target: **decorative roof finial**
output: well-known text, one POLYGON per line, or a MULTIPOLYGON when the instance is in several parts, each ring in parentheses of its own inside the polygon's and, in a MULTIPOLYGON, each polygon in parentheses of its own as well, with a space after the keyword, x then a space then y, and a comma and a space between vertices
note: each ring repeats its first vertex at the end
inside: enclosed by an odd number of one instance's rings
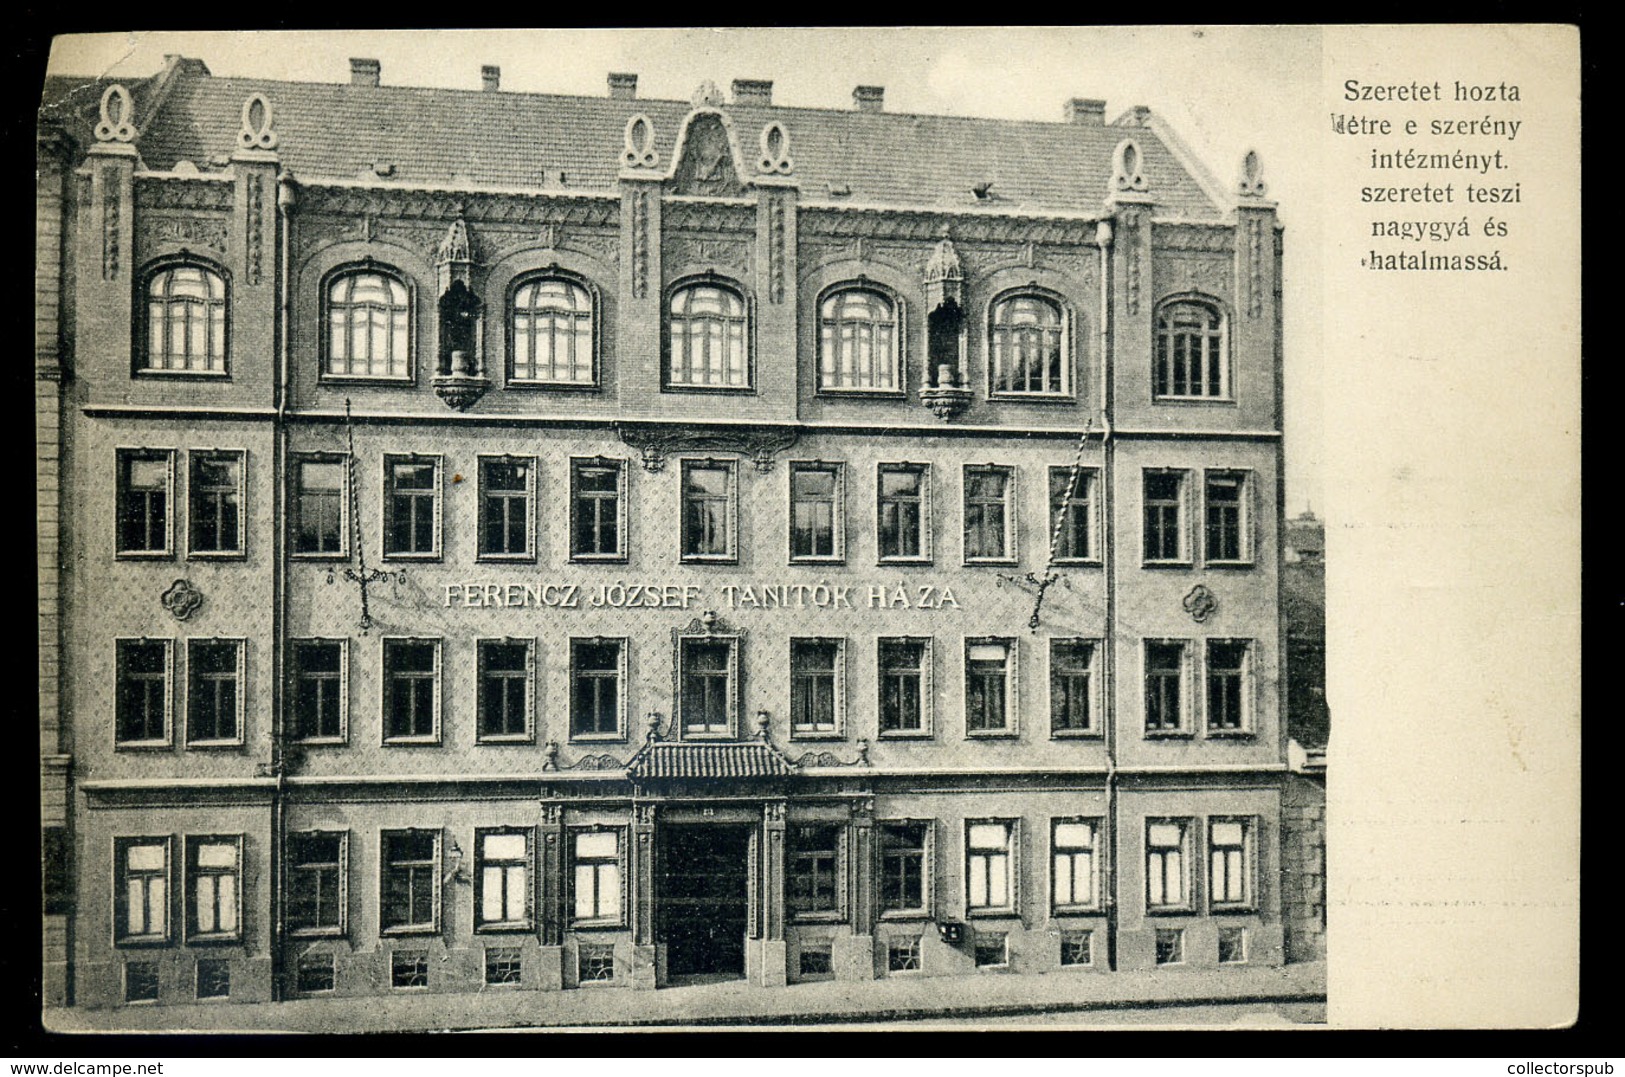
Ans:
POLYGON ((928 284, 963 280, 962 264, 951 240, 946 238, 940 240, 926 264, 924 271, 924 282, 928 284))
POLYGON ((98 142, 133 142, 138 132, 132 121, 133 105, 129 91, 120 84, 112 84, 104 91, 100 104, 100 119, 93 132, 98 142))
POLYGON ((466 223, 463 218, 459 217, 453 221, 449 227, 446 235, 437 249, 437 264, 442 265, 455 262, 469 262, 473 261, 470 239, 466 223))
POLYGON ((1262 177, 1262 164, 1260 156, 1256 150, 1250 150, 1244 155, 1238 187, 1238 192, 1241 196, 1260 198, 1265 195, 1267 187, 1262 177))
POLYGON ((1117 146, 1114 156, 1114 171, 1112 179, 1112 187, 1115 192, 1131 191, 1136 192, 1145 192, 1148 188, 1148 182, 1142 171, 1142 155, 1136 143, 1131 139, 1125 139, 1117 146))
POLYGON ((693 94, 692 103, 695 108, 707 107, 712 108, 720 108, 724 102, 722 93, 713 80, 706 80, 700 84, 693 94))
POLYGON ((623 133, 623 147, 622 162, 624 166, 635 168, 652 168, 657 164, 658 156, 654 147, 655 138, 652 122, 646 115, 639 113, 629 118, 623 133))
POLYGON ((788 175, 793 171, 794 163, 789 151, 789 137, 786 128, 777 120, 764 125, 759 140, 761 155, 757 163, 758 171, 768 174, 788 175))
POLYGON ((249 97, 243 105, 241 126, 238 136, 239 149, 274 150, 278 143, 278 136, 272 129, 272 108, 267 98, 262 94, 256 93, 249 97))

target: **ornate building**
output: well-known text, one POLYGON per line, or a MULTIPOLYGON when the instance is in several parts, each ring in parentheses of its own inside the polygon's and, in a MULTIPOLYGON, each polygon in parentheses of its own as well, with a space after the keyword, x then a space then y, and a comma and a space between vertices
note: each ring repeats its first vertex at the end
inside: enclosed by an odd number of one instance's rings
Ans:
POLYGON ((384 86, 376 61, 354 60, 348 85, 219 78, 178 56, 148 81, 52 80, 40 129, 37 367, 47 1003, 92 1005, 673 984, 730 976, 769 986, 804 980, 1223 967, 1283 961, 1282 794, 1280 231, 1254 155, 1222 186, 1145 107, 1105 122, 1103 101, 1072 99, 1057 124, 888 114, 880 87, 858 86, 850 111, 777 107, 768 81, 701 86, 690 103, 637 98, 635 75, 611 74, 604 98, 512 94, 487 67, 484 93, 384 86))

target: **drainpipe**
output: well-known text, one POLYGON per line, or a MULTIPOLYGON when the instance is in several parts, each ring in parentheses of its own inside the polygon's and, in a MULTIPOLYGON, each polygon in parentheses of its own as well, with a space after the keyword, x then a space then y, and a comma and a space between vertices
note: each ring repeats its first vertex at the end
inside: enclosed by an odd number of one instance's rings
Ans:
POLYGON ((272 654, 272 771, 275 781, 271 803, 270 886, 272 1001, 282 1001, 286 996, 284 889, 286 830, 285 807, 286 780, 285 733, 285 683, 287 606, 286 517, 288 451, 286 421, 288 402, 289 359, 291 218, 296 190, 286 173, 278 181, 278 305, 273 352, 275 367, 273 438, 274 445, 272 545, 273 555, 272 654))
POLYGON ((1104 595, 1103 686, 1102 728, 1107 767, 1105 793, 1106 823, 1105 900, 1108 970, 1117 970, 1118 905, 1118 883, 1116 713, 1115 677, 1116 669, 1116 615, 1115 498, 1113 416, 1114 358, 1112 307, 1113 268, 1112 255, 1113 225, 1109 219, 1097 223, 1095 239, 1101 253, 1100 325, 1102 438, 1102 554, 1104 595))

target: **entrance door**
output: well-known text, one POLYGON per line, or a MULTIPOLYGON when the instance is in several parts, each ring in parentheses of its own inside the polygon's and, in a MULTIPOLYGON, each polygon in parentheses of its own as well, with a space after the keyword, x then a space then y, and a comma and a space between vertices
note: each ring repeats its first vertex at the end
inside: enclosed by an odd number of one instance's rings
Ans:
POLYGON ((750 828, 744 825, 706 825, 669 825, 660 831, 659 884, 658 896, 669 977, 735 978, 744 976, 744 946, 748 917, 748 848, 750 828))

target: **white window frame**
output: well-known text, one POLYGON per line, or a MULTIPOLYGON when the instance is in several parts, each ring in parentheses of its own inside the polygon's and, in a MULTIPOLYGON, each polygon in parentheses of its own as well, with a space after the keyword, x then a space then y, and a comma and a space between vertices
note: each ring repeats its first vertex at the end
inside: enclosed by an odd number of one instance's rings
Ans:
MULTIPOLYGON (((334 926, 294 926, 290 923, 287 931, 291 937, 336 938, 347 937, 349 921, 349 871, 350 830, 316 828, 289 833, 289 838, 336 838, 338 842, 337 865, 337 898, 338 924, 334 926)), ((290 854, 286 867, 290 896, 286 907, 292 909, 291 893, 294 888, 291 881, 298 876, 298 864, 290 854)))
POLYGON ((379 660, 381 672, 380 691, 381 744, 385 746, 413 746, 436 745, 440 744, 442 731, 444 640, 438 637, 398 636, 384 636, 380 642, 379 660), (390 706, 393 696, 390 680, 391 673, 388 660, 392 643, 428 643, 434 645, 434 659, 432 701, 432 718, 433 732, 429 734, 413 734, 392 736, 389 730, 390 706))
MULTIPOLYGON (((392 266, 369 259, 339 265, 324 275, 319 286, 319 382, 344 383, 359 382, 411 384, 415 381, 418 323, 417 298, 415 281, 404 272, 392 266), (399 284, 405 292, 406 352, 404 359, 405 374, 381 374, 345 372, 339 373, 333 370, 334 361, 331 311, 333 286, 345 276, 369 274, 379 276, 399 284)), ((356 361, 355 356, 347 356, 346 366, 353 367, 356 361)), ((370 356, 367 361, 370 367, 373 363, 370 356)), ((394 334, 392 324, 388 333, 394 334)))
POLYGON ((1191 488, 1190 473, 1187 469, 1166 467, 1144 467, 1141 472, 1140 495, 1140 534, 1143 564, 1149 567, 1189 567, 1193 564, 1190 519, 1191 488), (1152 556, 1152 551, 1146 543, 1146 525, 1151 506, 1147 493, 1147 480, 1153 475, 1174 477, 1178 483, 1178 493, 1175 507, 1176 515, 1173 527, 1178 546, 1173 557, 1152 556))
POLYGON ((836 283, 824 289, 817 298, 814 322, 814 380, 817 394, 821 396, 858 396, 903 397, 906 392, 906 365, 904 359, 906 348, 906 306, 901 297, 889 288, 865 277, 836 283), (893 336, 889 358, 892 382, 891 386, 827 384, 825 378, 825 305, 844 293, 865 292, 876 296, 891 307, 893 336))
POLYGON ((965 818, 963 825, 962 853, 964 858, 965 905, 967 918, 1000 916, 1005 917, 1014 916, 1021 905, 1020 880, 1021 873, 1020 854, 1020 818, 965 818), (973 883, 971 835, 973 827, 990 825, 1003 826, 1006 830, 1006 903, 977 905, 973 883))
MULTIPOLYGON (((1099 483, 1101 469, 1091 466, 1078 467, 1078 483, 1089 491, 1085 511, 1088 548, 1085 556, 1063 556, 1060 552, 1061 547, 1058 543, 1055 563, 1071 565, 1101 565, 1101 537, 1099 483)), ((1046 496, 1048 500, 1048 518, 1051 530, 1050 535, 1055 535, 1057 516, 1054 496, 1050 489, 1046 488, 1046 496)), ((1053 484, 1055 473, 1071 474, 1071 465, 1053 465, 1048 468, 1047 482, 1053 484)))
POLYGON ((966 739, 980 739, 1020 736, 1020 707, 1019 674, 1020 640, 1014 637, 965 636, 961 650, 964 692, 963 711, 964 731, 966 739), (1005 648, 1004 705, 1005 726, 999 728, 971 729, 971 702, 970 681, 972 660, 970 654, 972 647, 1000 645, 1005 648))
MULTIPOLYGON (((1164 297, 1157 304, 1151 320, 1152 339, 1150 388, 1152 401, 1160 402, 1230 403, 1235 399, 1231 365, 1231 340, 1229 334, 1231 319, 1227 307, 1215 297, 1200 292, 1188 292, 1164 297), (1220 390, 1219 394, 1158 392, 1159 368, 1164 361, 1164 335, 1169 332, 1163 328, 1164 312, 1172 307, 1186 304, 1206 307, 1218 320, 1217 361, 1220 374, 1220 390)), ((1205 388, 1208 379, 1203 378, 1202 383, 1205 388)))
POLYGON ((913 461, 882 461, 876 463, 875 482, 875 532, 877 564, 930 564, 934 561, 933 544, 934 540, 933 471, 931 464, 913 461), (883 510, 883 475, 889 471, 915 471, 919 477, 919 538, 920 552, 915 555, 889 555, 885 553, 882 532, 883 510))
MULTIPOLYGON (((151 376, 226 380, 230 379, 232 343, 232 292, 230 276, 223 266, 187 253, 177 257, 162 258, 144 267, 139 277, 141 285, 135 301, 139 306, 136 376, 144 378, 151 376), (218 304, 221 315, 218 329, 214 322, 215 299, 204 300, 206 315, 206 341, 212 341, 217 331, 220 339, 219 366, 214 365, 216 357, 205 347, 205 368, 169 366, 167 362, 172 352, 163 352, 163 365, 156 365, 152 342, 153 323, 152 310, 155 300, 152 292, 153 284, 160 277, 183 269, 193 269, 219 280, 221 294, 218 304)), ((166 294, 157 300, 162 305, 165 327, 161 332, 167 342, 170 338, 170 307, 177 302, 187 302, 166 294)))
POLYGON ((881 877, 877 882, 875 892, 876 906, 880 920, 903 920, 930 918, 935 907, 936 865, 936 820, 930 818, 876 819, 874 834, 876 854, 876 874, 881 877), (924 834, 921 863, 921 902, 916 908, 884 909, 884 838, 880 830, 887 826, 911 826, 923 828, 924 834))
MULTIPOLYGON (((1102 873, 1102 821, 1099 817, 1078 816, 1052 817, 1049 830, 1050 852, 1050 883, 1049 890, 1052 915, 1095 912, 1101 908, 1100 889, 1102 873), (1091 839, 1087 850, 1089 858, 1088 892, 1084 901, 1078 901, 1075 884, 1073 890, 1073 900, 1064 903, 1058 899, 1058 861, 1063 852, 1057 837, 1060 827, 1071 825, 1088 826, 1091 830, 1091 839)), ((1068 845, 1065 849, 1067 855, 1075 857, 1082 847, 1068 845)))
POLYGON ((380 550, 384 561, 439 561, 442 557, 446 475, 443 455, 436 453, 382 453, 381 457, 380 550), (391 466, 397 463, 432 463, 434 470, 434 486, 432 500, 432 548, 428 551, 393 551, 389 549, 391 527, 393 520, 391 466))
POLYGON ((934 638, 929 636, 881 636, 876 639, 877 736, 882 739, 929 739, 934 737, 934 638), (884 645, 896 642, 921 644, 920 693, 920 728, 916 730, 889 730, 878 726, 884 715, 885 686, 884 678, 886 670, 881 656, 884 645))
POLYGON ((962 519, 961 536, 964 565, 1015 565, 1019 559, 1018 505, 1020 496, 1015 466, 990 463, 978 464, 967 463, 962 466, 962 484, 961 489, 962 519), (1003 504, 1004 528, 1004 552, 998 556, 972 555, 968 538, 971 505, 970 500, 971 480, 973 473, 998 473, 1006 477, 1003 504))
POLYGON ((678 520, 679 560, 683 563, 706 564, 737 564, 739 560, 739 507, 740 497, 738 461, 734 459, 704 458, 681 458, 678 470, 680 515, 678 520), (695 469, 724 471, 728 477, 728 489, 726 497, 724 533, 726 540, 726 551, 719 553, 688 553, 688 474, 695 469))
POLYGON ((626 826, 589 825, 570 827, 566 831, 568 861, 567 884, 569 922, 576 927, 619 927, 626 923, 628 854, 626 826), (586 862, 594 865, 594 915, 585 917, 578 915, 578 859, 576 841, 581 834, 610 833, 616 837, 617 892, 613 914, 603 914, 602 893, 599 889, 600 874, 596 866, 610 862, 604 858, 593 858, 586 862))
MULTIPOLYGON (((665 289, 662 302, 662 391, 677 392, 712 392, 728 394, 749 394, 756 392, 755 367, 755 308, 751 295, 741 283, 712 273, 681 278, 665 289), (674 361, 673 302, 679 294, 694 288, 710 288, 731 294, 739 302, 743 324, 741 339, 744 379, 742 384, 678 381, 674 361)), ((685 313, 685 319, 695 317, 685 313)))
POLYGON ((115 637, 114 645, 115 690, 113 732, 115 750, 123 751, 134 750, 167 749, 174 746, 175 730, 174 699, 176 692, 175 640, 144 637, 115 637), (163 736, 157 739, 121 740, 119 734, 118 698, 124 681, 124 648, 126 644, 162 645, 164 653, 163 688, 162 696, 163 716, 163 736))
POLYGON ((537 671, 537 642, 531 637, 495 637, 479 636, 474 639, 475 713, 475 739, 478 744, 531 743, 535 740, 535 706, 537 671), (524 676, 524 729, 518 733, 490 733, 485 730, 485 654, 488 644, 509 645, 524 645, 526 652, 524 676))
POLYGON ((346 638, 324 637, 302 637, 289 640, 290 709, 294 722, 293 742, 308 745, 342 745, 348 742, 348 720, 350 708, 350 640, 346 638), (298 657, 302 648, 315 645, 336 646, 339 654, 338 687, 338 707, 339 733, 335 736, 320 735, 303 737, 298 731, 301 718, 298 705, 300 693, 302 667, 298 657))
POLYGON ((847 668, 847 640, 843 637, 811 636, 792 636, 788 642, 788 667, 791 679, 790 690, 789 736, 791 740, 828 740, 844 738, 846 725, 847 668), (800 643, 826 643, 835 645, 832 693, 832 728, 828 730, 810 729, 796 724, 797 714, 795 703, 797 672, 795 660, 796 646, 800 643))
POLYGON ((513 826, 477 827, 474 833, 473 923, 477 933, 507 933, 532 931, 536 922, 536 844, 534 827, 513 826), (524 872, 523 917, 517 920, 507 919, 493 921, 485 919, 485 870, 488 866, 484 848, 485 839, 492 836, 521 836, 524 842, 524 854, 519 860, 507 859, 495 861, 495 866, 502 868, 521 866, 524 872))
MULTIPOLYGON (((385 937, 415 935, 439 935, 442 929, 444 834, 442 828, 381 828, 378 832, 377 858, 378 902, 378 925, 380 935, 385 937), (388 859, 388 841, 391 836, 428 833, 433 836, 434 849, 431 866, 432 910, 432 924, 415 923, 386 925, 387 887, 384 874, 395 862, 388 859)), ((407 912, 411 912, 409 900, 407 912)))
MULTIPOLYGON (((1206 850, 1205 878, 1209 909, 1213 912, 1248 912, 1256 909, 1258 896, 1258 821, 1256 817, 1244 815, 1221 815, 1208 817, 1204 834, 1206 850), (1214 881, 1214 855, 1221 848, 1214 840, 1215 826, 1230 824, 1241 827, 1242 839, 1240 850, 1240 880, 1243 895, 1238 899, 1220 898, 1221 889, 1214 881)), ((1227 844, 1224 849, 1235 848, 1227 844)))
POLYGON ((568 739, 573 743, 596 742, 616 742, 626 740, 627 732, 630 640, 625 637, 593 636, 571 636, 568 640, 568 696, 567 707, 568 739), (578 668, 576 649, 578 644, 597 645, 615 644, 617 648, 616 681, 616 728, 610 732, 581 733, 576 730, 575 690, 578 668))
POLYGON ((676 688, 673 709, 677 739, 697 741, 734 739, 739 736, 742 704, 742 637, 737 634, 683 634, 678 637, 677 654, 673 657, 677 667, 676 688), (684 686, 687 672, 686 657, 687 645, 691 643, 725 643, 729 647, 727 698, 728 708, 727 729, 722 731, 690 730, 687 718, 683 713, 684 686))
POLYGON ((187 834, 182 841, 184 885, 183 889, 184 915, 182 923, 188 945, 239 942, 243 939, 243 892, 246 873, 244 861, 244 842, 242 834, 187 834), (198 880, 205 875, 213 876, 229 874, 234 878, 233 909, 234 927, 227 931, 205 932, 194 930, 194 922, 197 910, 198 880), (230 872, 206 872, 194 866, 194 848, 204 844, 229 845, 234 849, 236 865, 230 872))
POLYGON ((538 481, 538 464, 535 456, 493 453, 482 453, 476 455, 476 474, 478 483, 476 521, 476 562, 531 563, 537 560, 537 546, 536 509, 538 481), (486 537, 487 485, 486 467, 488 463, 513 463, 526 465, 524 529, 525 549, 519 552, 493 552, 485 548, 486 537))
POLYGON ((1049 731, 1052 739, 1100 738, 1103 734, 1102 689, 1100 671, 1100 658, 1105 641, 1096 637, 1058 637, 1050 637, 1047 642, 1046 657, 1047 666, 1045 711, 1049 716, 1049 731), (1056 654, 1058 645, 1083 645, 1089 647, 1088 682, 1088 698, 1089 726, 1083 729, 1057 728, 1055 724, 1055 712, 1056 700, 1055 685, 1057 677, 1056 654))
POLYGON ((1074 315, 1071 305, 1059 294, 1035 285, 1025 285, 1000 291, 990 299, 987 306, 983 347, 987 397, 991 400, 1066 401, 1074 400, 1074 315), (1000 389, 995 368, 995 312, 1003 304, 1022 299, 1036 299, 1056 309, 1059 316, 1061 388, 1047 391, 1000 389))
POLYGON ((351 457, 345 453, 323 452, 299 452, 291 455, 288 476, 290 509, 287 524, 290 529, 288 542, 289 558, 296 560, 326 561, 347 560, 351 555, 351 534, 353 527, 350 504, 351 494, 350 486, 353 480, 351 457), (338 493, 339 547, 333 551, 301 551, 297 548, 299 531, 302 523, 301 487, 302 469, 305 464, 328 464, 338 466, 343 477, 338 493))
MULTIPOLYGON (((509 287, 506 308, 505 336, 507 340, 505 383, 514 387, 549 389, 553 388, 578 391, 598 389, 601 383, 602 317, 602 301, 596 285, 586 277, 554 267, 519 274, 509 287), (587 320, 589 328, 589 376, 586 380, 545 378, 536 376, 522 377, 518 375, 518 295, 526 287, 543 283, 549 281, 557 281, 585 292, 589 308, 587 320)), ((533 347, 531 364, 533 371, 539 368, 533 347)), ((530 333, 534 344, 534 327, 530 333)))
MULTIPOLYGON (((174 838, 170 835, 119 835, 112 839, 113 944, 120 949, 168 945, 175 936, 174 913, 174 838), (128 930, 130 922, 128 899, 128 850, 135 846, 162 846, 164 863, 159 873, 142 872, 143 877, 160 878, 163 884, 163 932, 133 935, 128 930)), ((144 887, 143 894, 149 894, 150 890, 144 887)))
POLYGON ((787 826, 785 858, 785 907, 793 922, 812 923, 844 923, 848 917, 849 861, 848 839, 850 830, 845 824, 832 820, 793 820, 787 826), (832 881, 834 905, 833 909, 796 910, 791 905, 790 891, 796 851, 793 833, 800 828, 830 829, 834 831, 834 860, 832 881))
POLYGON ((187 560, 212 561, 246 560, 247 555, 249 512, 247 497, 248 454, 246 449, 216 448, 212 449, 188 449, 187 454, 187 477, 184 514, 186 524, 187 560), (193 512, 198 503, 196 472, 198 464, 214 459, 231 459, 237 466, 236 496, 238 513, 236 543, 236 549, 214 550, 201 550, 196 548, 193 512))
POLYGON ((1203 641, 1203 668, 1201 702, 1203 713, 1202 729, 1204 736, 1214 738, 1250 737, 1254 731, 1254 718, 1256 711, 1254 697, 1256 640, 1240 638, 1209 638, 1203 641), (1213 657, 1215 646, 1238 645, 1242 651, 1239 673, 1239 726, 1233 729, 1213 727, 1212 684, 1215 671, 1213 657))
POLYGON ((569 562, 625 563, 629 555, 628 513, 629 471, 626 460, 606 457, 570 457, 567 526, 569 562), (578 489, 578 471, 583 467, 613 470, 616 474, 616 509, 617 549, 612 552, 584 552, 576 549, 576 532, 580 511, 580 495, 578 489))
POLYGON ((185 642, 186 670, 185 681, 185 716, 186 728, 184 742, 187 749, 202 749, 218 747, 234 747, 242 745, 245 739, 244 725, 247 709, 245 705, 247 652, 247 640, 240 638, 201 637, 188 637, 185 642), (193 694, 196 687, 195 652, 198 646, 229 645, 235 649, 234 725, 235 735, 231 737, 202 739, 194 737, 193 722, 193 694))
POLYGON ((122 446, 115 449, 115 491, 113 521, 113 548, 116 560, 170 560, 176 556, 176 448, 122 446), (165 469, 164 504, 164 544, 162 549, 128 549, 123 546, 123 521, 126 499, 132 495, 127 480, 127 462, 140 459, 158 460, 162 458, 165 469))
POLYGON ((843 564, 846 559, 846 488, 846 467, 842 462, 817 460, 791 460, 786 469, 787 537, 787 557, 790 564, 843 564), (815 472, 832 473, 834 477, 831 508, 831 554, 796 554, 795 549, 796 520, 795 478, 798 472, 815 472))
POLYGON ((1143 640, 1140 650, 1142 663, 1141 690, 1142 705, 1140 715, 1141 731, 1146 738, 1172 737, 1188 737, 1193 734, 1195 709, 1192 693, 1195 648, 1193 640, 1186 638, 1148 638, 1143 640), (1180 649, 1180 666, 1178 683, 1179 699, 1179 721, 1177 727, 1152 729, 1147 724, 1150 712, 1149 680, 1151 671, 1151 649, 1152 645, 1177 645, 1180 649))
POLYGON ((1253 503, 1255 484, 1252 471, 1246 469, 1226 468, 1204 469, 1202 488, 1202 548, 1205 565, 1216 567, 1250 567, 1254 564, 1255 550, 1253 523, 1256 516, 1253 503), (1233 480, 1237 487, 1237 536, 1238 556, 1233 558, 1213 557, 1208 540, 1208 515, 1211 509, 1210 493, 1211 484, 1215 481, 1233 480))
MULTIPOLYGON (((1144 898, 1147 916, 1152 916, 1167 913, 1187 913, 1196 910, 1195 886, 1197 878, 1193 870, 1192 859, 1196 847, 1195 832, 1197 828, 1195 818, 1183 816, 1146 817, 1143 831, 1144 845, 1143 867, 1146 880, 1144 898), (1155 851, 1151 843, 1152 827, 1174 825, 1180 828, 1180 842, 1177 848, 1180 855, 1179 875, 1182 889, 1181 899, 1176 902, 1154 902, 1152 859, 1155 851)), ((1167 865, 1164 859, 1161 863, 1164 897, 1166 893, 1167 865)), ((1155 849, 1164 850, 1174 847, 1158 845, 1155 849)))

